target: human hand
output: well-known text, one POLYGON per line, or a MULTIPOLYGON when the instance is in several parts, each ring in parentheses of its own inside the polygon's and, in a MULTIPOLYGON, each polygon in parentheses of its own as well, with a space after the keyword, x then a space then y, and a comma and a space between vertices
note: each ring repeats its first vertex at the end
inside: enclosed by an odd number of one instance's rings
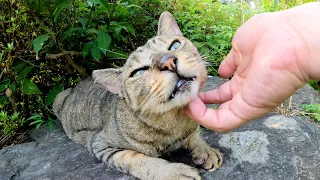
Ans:
MULTIPOLYGON (((226 82, 217 89, 208 92, 202 93, 192 100, 186 113, 190 117, 207 128, 220 132, 224 132, 236 128, 249 121, 259 117, 271 111, 282 103, 301 87, 310 79, 311 59, 310 48, 306 41, 308 34, 301 35, 299 28, 294 28, 296 24, 292 20, 289 16, 290 12, 285 11, 281 12, 262 14, 252 18, 240 27, 233 38, 232 49, 226 58, 221 64, 219 68, 220 77, 227 78, 233 75, 230 81, 226 82), (217 110, 206 108, 205 104, 221 104, 217 110)), ((320 61, 314 61, 316 65, 320 61)))

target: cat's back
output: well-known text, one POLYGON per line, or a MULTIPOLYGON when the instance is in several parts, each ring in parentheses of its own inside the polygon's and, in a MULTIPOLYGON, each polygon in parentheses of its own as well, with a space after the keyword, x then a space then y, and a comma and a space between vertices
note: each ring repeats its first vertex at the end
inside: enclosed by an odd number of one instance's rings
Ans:
POLYGON ((117 96, 107 91, 103 88, 98 85, 93 83, 93 79, 89 76, 88 78, 80 82, 76 87, 68 89, 62 92, 57 96, 53 105, 53 110, 55 114, 61 122, 68 136, 72 139, 74 134, 83 131, 99 131, 103 126, 103 124, 107 117, 113 117, 114 114, 112 109, 113 109, 114 104, 118 101, 117 96))

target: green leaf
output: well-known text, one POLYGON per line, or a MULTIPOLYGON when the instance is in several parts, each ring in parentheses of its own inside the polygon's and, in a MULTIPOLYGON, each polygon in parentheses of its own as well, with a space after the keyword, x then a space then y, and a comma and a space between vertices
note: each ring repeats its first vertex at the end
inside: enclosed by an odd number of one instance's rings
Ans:
POLYGON ((53 103, 53 102, 58 94, 62 91, 63 91, 64 87, 65 86, 58 85, 56 86, 50 90, 45 100, 45 105, 47 106, 53 103))
POLYGON ((104 32, 100 32, 98 35, 97 41, 98 43, 98 47, 105 55, 106 53, 106 52, 109 48, 111 42, 111 38, 110 35, 104 32))
POLYGON ((120 26, 118 28, 117 26, 114 30, 116 35, 119 36, 120 33, 123 28, 120 26))
POLYGON ((71 5, 71 0, 67 0, 63 2, 58 5, 55 10, 53 14, 54 21, 55 23, 57 19, 62 11, 67 8, 71 5))
POLYGON ((19 62, 14 68, 15 72, 18 73, 25 67, 27 63, 23 61, 19 62))
POLYGON ((12 91, 16 91, 17 84, 15 83, 17 82, 13 82, 9 87, 12 91))
POLYGON ((86 18, 79 18, 79 20, 78 20, 81 24, 83 29, 87 29, 86 28, 88 22, 88 19, 86 18))
POLYGON ((95 29, 89 29, 88 28, 87 33, 90 33, 99 34, 99 31, 95 29))
POLYGON ((125 16, 129 16, 130 14, 127 8, 126 8, 122 6, 117 6, 116 8, 116 12, 117 12, 122 15, 125 16))
POLYGON ((62 38, 63 40, 69 37, 74 33, 78 31, 84 30, 82 29, 84 28, 76 27, 72 27, 70 28, 62 34, 62 38))
POLYGON ((93 43, 94 42, 90 42, 86 43, 83 47, 82 52, 83 56, 88 56, 90 53, 91 47, 93 43))
POLYGON ((124 26, 126 27, 125 30, 130 33, 134 36, 135 36, 135 30, 133 26, 129 24, 129 25, 124 26))
POLYGON ((56 123, 56 121, 49 117, 48 120, 47 124, 50 131, 53 131, 54 128, 53 128, 56 123))
POLYGON ((19 113, 17 112, 13 112, 15 113, 10 116, 10 120, 13 120, 11 121, 18 119, 19 117, 19 113))
POLYGON ((86 0, 89 2, 96 4, 100 4, 100 0, 86 0))
POLYGON ((105 7, 106 10, 108 10, 108 4, 106 0, 100 0, 101 4, 105 7))
POLYGON ((0 54, 0 62, 1 62, 4 56, 5 51, 3 49, 0 54))
POLYGON ((88 2, 90 2, 94 4, 101 4, 101 1, 99 0, 88 0, 88 2))
POLYGON ((99 4, 103 6, 107 11, 108 7, 108 4, 106 0, 89 0, 87 1, 95 4, 99 4))
POLYGON ((35 120, 42 119, 42 115, 38 114, 32 114, 32 116, 27 119, 27 121, 31 120, 35 120))
POLYGON ((5 80, 0 83, 0 93, 7 89, 10 83, 10 80, 8 79, 5 80))
POLYGON ((31 72, 31 71, 33 67, 34 66, 29 66, 25 68, 18 74, 18 78, 21 79, 25 78, 26 75, 31 72))
POLYGON ((41 122, 41 123, 36 124, 36 129, 40 129, 38 128, 45 122, 41 122))
POLYGON ((5 105, 9 103, 9 99, 6 95, 2 95, 1 97, 0 95, 0 103, 1 105, 5 105))
POLYGON ((38 56, 38 52, 43 48, 41 47, 45 44, 43 43, 48 40, 49 36, 49 34, 44 34, 37 37, 37 38, 33 40, 33 45, 34 49, 36 52, 36 56, 38 56))
POLYGON ((27 78, 25 80, 24 78, 23 84, 23 88, 22 88, 24 93, 27 94, 39 94, 41 93, 37 86, 34 82, 27 78))
POLYGON ((45 121, 42 119, 38 119, 34 121, 29 124, 30 125, 38 124, 39 122, 41 124, 45 121))
POLYGON ((92 44, 91 49, 91 53, 92 57, 96 60, 100 60, 102 55, 100 49, 98 47, 98 42, 96 41, 92 44))

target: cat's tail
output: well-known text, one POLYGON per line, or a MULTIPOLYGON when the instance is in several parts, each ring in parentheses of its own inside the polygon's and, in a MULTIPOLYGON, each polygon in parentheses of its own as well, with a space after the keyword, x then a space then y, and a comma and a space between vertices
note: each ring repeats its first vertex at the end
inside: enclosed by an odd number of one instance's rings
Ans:
POLYGON ((65 102, 68 97, 72 91, 72 88, 69 88, 61 92, 57 95, 55 100, 53 104, 53 111, 56 116, 61 120, 60 118, 61 116, 61 114, 60 114, 63 108, 65 102))

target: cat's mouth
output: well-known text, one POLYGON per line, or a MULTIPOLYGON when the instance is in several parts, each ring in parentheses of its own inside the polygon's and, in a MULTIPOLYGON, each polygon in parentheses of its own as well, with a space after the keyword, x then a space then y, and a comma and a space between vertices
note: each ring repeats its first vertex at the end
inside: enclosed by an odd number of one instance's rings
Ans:
POLYGON ((181 92, 183 92, 189 89, 188 88, 188 87, 191 82, 196 80, 196 76, 191 77, 187 77, 179 76, 179 79, 176 84, 175 87, 169 97, 169 101, 175 97, 175 96, 181 92))

